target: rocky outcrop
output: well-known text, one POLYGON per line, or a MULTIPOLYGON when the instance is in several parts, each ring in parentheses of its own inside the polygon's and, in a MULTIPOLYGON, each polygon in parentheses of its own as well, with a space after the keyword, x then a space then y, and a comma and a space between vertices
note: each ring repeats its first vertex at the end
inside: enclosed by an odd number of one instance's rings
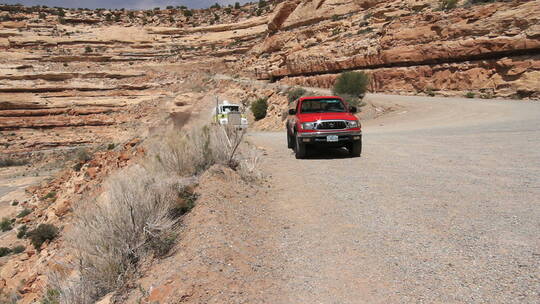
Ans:
MULTIPOLYGON (((540 74, 540 54, 532 57, 526 56, 493 60, 471 61, 467 62, 390 68, 383 68, 367 70, 360 70, 370 75, 371 83, 369 88, 371 92, 388 92, 400 94, 408 94, 416 92, 424 92, 428 90, 444 92, 454 92, 454 95, 464 95, 469 92, 479 92, 478 96, 493 97, 498 96, 508 98, 531 98, 536 99, 540 98, 537 85, 540 74)), ((322 74, 324 75, 289 77, 284 78, 282 82, 292 85, 331 88, 339 74, 322 74)))
POLYGON ((146 84, 144 85, 122 85, 113 87, 97 86, 26 86, 0 86, 0 93, 38 93, 51 92, 74 91, 98 91, 121 90, 143 90, 147 89, 151 87, 151 85, 146 84))
POLYGON ((501 2, 457 8, 449 11, 438 10, 438 1, 356 1, 337 0, 333 1, 302 1, 298 4, 294 1, 287 1, 278 6, 269 28, 277 32, 254 47, 250 53, 258 57, 254 64, 250 62, 251 71, 260 79, 282 79, 289 83, 305 84, 329 87, 337 73, 352 70, 364 70, 373 76, 372 91, 420 93, 428 88, 454 91, 458 94, 465 90, 490 91, 497 96, 514 97, 523 96, 537 98, 539 89, 531 89, 531 79, 536 79, 536 69, 540 47, 540 1, 529 1, 501 2), (511 67, 504 69, 500 65, 501 60, 509 62, 511 67), (515 66, 519 73, 509 72, 515 66))
POLYGON ((263 25, 266 25, 268 20, 266 16, 262 17, 252 18, 242 22, 227 24, 223 24, 207 26, 190 28, 185 29, 179 28, 155 28, 149 29, 149 33, 153 34, 170 35, 183 35, 195 33, 217 32, 221 32, 251 28, 263 25))
POLYGON ((0 74, 0 80, 38 80, 38 79, 50 81, 64 81, 76 78, 97 78, 116 79, 120 79, 134 77, 139 77, 145 74, 134 72, 109 72, 103 71, 105 72, 59 72, 37 73, 3 74, 5 75, 0 74))
POLYGON ((281 29, 283 24, 289 17, 297 7, 301 0, 296 0, 294 1, 286 1, 281 3, 276 7, 275 12, 268 23, 268 30, 270 33, 274 33, 281 29))
MULTIPOLYGON (((97 115, 90 117, 80 117, 80 113, 73 113, 73 116, 56 116, 55 119, 30 116, 17 115, 1 119, 0 124, 0 131, 21 128, 43 128, 66 127, 91 126, 106 126, 114 124, 121 123, 121 121, 111 119, 106 116, 101 116, 97 115)), ((63 113, 50 113, 58 115, 63 113)), ((102 113, 105 111, 98 111, 98 113, 102 113)), ((34 115, 37 116, 44 116, 42 115, 34 115)), ((90 112, 85 115, 91 114, 90 112)))

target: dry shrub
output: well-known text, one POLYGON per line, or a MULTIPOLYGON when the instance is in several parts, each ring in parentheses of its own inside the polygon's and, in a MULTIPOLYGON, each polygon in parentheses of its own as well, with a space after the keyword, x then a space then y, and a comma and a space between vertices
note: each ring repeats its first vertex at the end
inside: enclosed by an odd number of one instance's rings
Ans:
POLYGON ((61 298, 63 303, 89 303, 85 299, 89 297, 94 300, 117 288, 121 288, 128 279, 135 273, 138 263, 147 257, 156 254, 160 255, 169 250, 162 247, 167 244, 172 245, 170 238, 177 219, 171 216, 171 211, 174 207, 179 195, 186 184, 182 179, 152 174, 145 168, 138 166, 132 166, 110 177, 106 185, 106 192, 100 201, 89 204, 78 210, 76 219, 72 229, 66 238, 73 248, 79 263, 78 268, 80 275, 79 284, 69 284, 61 290, 61 298), (81 299, 67 298, 69 290, 79 290, 81 284, 85 286, 90 283, 89 296, 85 296, 81 299))
POLYGON ((235 158, 237 150, 243 139, 244 131, 222 126, 211 126, 198 129, 194 129, 184 133, 175 132, 168 135, 164 140, 160 140, 153 144, 149 162, 147 162, 147 167, 163 172, 164 171, 174 173, 180 176, 191 176, 199 174, 214 164, 221 164, 235 167, 235 158))
POLYGON ((240 130, 230 126, 215 126, 210 129, 210 146, 209 146, 213 156, 213 160, 214 164, 221 164, 226 165, 235 170, 239 164, 237 159, 240 146, 243 142, 245 130, 240 130))
POLYGON ((48 274, 49 284, 48 289, 41 301, 41 303, 52 303, 50 304, 68 303, 79 304, 94 303, 98 289, 88 280, 84 280, 81 276, 77 276, 69 278, 65 278, 62 274, 56 272, 48 274))
POLYGON ((260 169, 260 163, 262 155, 262 152, 255 147, 251 145, 247 145, 242 150, 239 157, 238 166, 238 171, 241 177, 245 180, 249 182, 253 182, 262 178, 262 173, 260 169))
POLYGON ((150 160, 144 165, 150 169, 155 169, 162 172, 170 172, 182 176, 190 176, 195 175, 205 170, 211 163, 211 152, 209 148, 210 141, 208 128, 193 130, 187 133, 173 132, 169 134, 163 139, 156 140, 151 146, 150 160))
POLYGON ((303 88, 299 87, 294 87, 290 89, 289 89, 287 93, 288 101, 289 103, 293 102, 301 97, 305 96, 305 95, 307 92, 307 90, 303 88))
POLYGON ((33 230, 28 232, 27 235, 30 239, 32 244, 36 250, 40 251, 42 244, 47 241, 51 241, 58 236, 59 229, 55 226, 51 224, 40 224, 37 228, 33 230))
POLYGON ((259 156, 254 154, 247 154, 242 159, 237 153, 243 140, 244 131, 216 126, 192 130, 182 134, 170 134, 163 139, 154 141, 147 158, 142 164, 129 167, 110 177, 105 184, 104 194, 95 201, 86 203, 77 209, 73 228, 67 233, 66 241, 77 261, 71 267, 77 274, 70 277, 59 274, 51 274, 50 288, 57 290, 60 303, 81 304, 93 303, 102 296, 114 290, 118 290, 137 277, 137 268, 144 259, 165 255, 175 243, 176 227, 180 217, 194 206, 196 196, 192 190, 196 180, 195 176, 215 164, 223 164, 240 169, 241 174, 251 175, 255 172, 259 156))

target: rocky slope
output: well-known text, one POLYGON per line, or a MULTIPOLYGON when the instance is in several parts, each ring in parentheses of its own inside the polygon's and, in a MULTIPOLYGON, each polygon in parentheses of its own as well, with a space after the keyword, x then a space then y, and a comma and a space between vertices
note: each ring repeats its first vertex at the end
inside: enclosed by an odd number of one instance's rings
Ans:
POLYGON ((42 246, 41 252, 36 250, 28 244, 29 240, 16 236, 18 232, 26 226, 29 231, 42 223, 52 224, 64 229, 71 220, 73 207, 79 202, 99 194, 101 190, 101 183, 110 173, 126 166, 135 156, 145 153, 143 149, 137 146, 140 141, 134 140, 113 151, 107 151, 94 154, 91 160, 80 162, 80 169, 76 170, 69 168, 58 173, 55 178, 30 187, 26 188, 26 195, 21 196, 20 200, 12 200, 10 206, 2 206, 3 210, 8 210, 15 219, 13 225, 14 229, 2 234, 0 241, 1 247, 25 246, 23 252, 0 258, 0 262, 2 266, 0 273, 0 301, 6 301, 10 299, 17 299, 17 303, 34 303, 40 300, 47 284, 47 276, 50 271, 67 260, 61 253, 62 241, 48 242, 42 246), (28 214, 24 216, 16 216, 23 210, 29 210, 28 214), (17 202, 16 206, 13 202, 17 202))

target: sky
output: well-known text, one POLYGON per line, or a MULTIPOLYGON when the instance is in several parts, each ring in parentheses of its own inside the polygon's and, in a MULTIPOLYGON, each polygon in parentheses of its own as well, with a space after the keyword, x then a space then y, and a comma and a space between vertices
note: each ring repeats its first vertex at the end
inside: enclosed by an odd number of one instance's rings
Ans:
POLYGON ((216 3, 216 2, 222 5, 234 4, 236 2, 240 2, 241 4, 249 2, 256 2, 256 0, 174 0, 0 0, 0 4, 22 4, 27 6, 44 5, 51 7, 58 6, 58 7, 75 8, 115 8, 138 9, 145 9, 157 7, 164 8, 169 5, 177 6, 178 5, 183 5, 192 8, 206 8, 216 3))

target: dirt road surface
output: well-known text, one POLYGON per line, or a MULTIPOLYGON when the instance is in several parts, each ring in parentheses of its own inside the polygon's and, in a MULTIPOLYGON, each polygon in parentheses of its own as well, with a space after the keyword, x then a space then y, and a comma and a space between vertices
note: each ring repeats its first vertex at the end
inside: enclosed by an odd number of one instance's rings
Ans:
POLYGON ((263 168, 271 177, 273 185, 265 205, 269 218, 279 219, 274 234, 266 236, 279 244, 275 256, 283 279, 273 291, 267 291, 273 303, 540 303, 540 102, 499 101, 371 95, 370 99, 376 104, 393 107, 396 111, 381 118, 363 123, 364 150, 361 158, 348 158, 345 150, 330 150, 315 154, 308 159, 298 161, 286 146, 285 133, 252 133, 249 138, 268 153, 263 168))

